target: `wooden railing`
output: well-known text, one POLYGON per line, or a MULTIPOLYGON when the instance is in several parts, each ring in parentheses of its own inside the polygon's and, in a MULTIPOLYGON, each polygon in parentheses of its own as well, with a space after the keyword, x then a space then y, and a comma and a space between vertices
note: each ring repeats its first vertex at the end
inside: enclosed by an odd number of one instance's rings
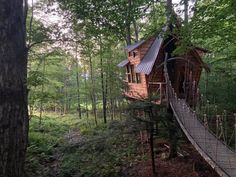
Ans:
POLYGON ((148 88, 149 96, 155 96, 153 95, 159 96, 159 97, 158 101, 160 105, 162 103, 165 102, 166 98, 165 100, 166 96, 166 92, 165 87, 166 89, 166 83, 164 82, 149 82, 148 84, 148 88))

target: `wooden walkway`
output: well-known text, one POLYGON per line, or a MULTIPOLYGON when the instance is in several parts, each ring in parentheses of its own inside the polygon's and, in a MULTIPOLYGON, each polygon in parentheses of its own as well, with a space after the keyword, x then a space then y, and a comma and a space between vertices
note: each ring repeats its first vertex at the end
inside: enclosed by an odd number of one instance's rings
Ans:
POLYGON ((187 137, 196 149, 201 155, 211 166, 221 177, 236 177, 236 155, 235 151, 231 150, 228 146, 221 141, 205 126, 201 123, 195 112, 193 112, 184 99, 177 98, 176 94, 173 88, 168 75, 167 68, 167 53, 164 66, 164 70, 166 83, 166 87, 167 99, 181 128, 187 137))
POLYGON ((170 100, 170 104, 177 120, 185 134, 196 149, 201 155, 212 167, 220 176, 225 177, 236 177, 236 153, 229 148, 224 143, 219 140, 200 122, 195 113, 191 110, 183 99, 171 98, 170 100))

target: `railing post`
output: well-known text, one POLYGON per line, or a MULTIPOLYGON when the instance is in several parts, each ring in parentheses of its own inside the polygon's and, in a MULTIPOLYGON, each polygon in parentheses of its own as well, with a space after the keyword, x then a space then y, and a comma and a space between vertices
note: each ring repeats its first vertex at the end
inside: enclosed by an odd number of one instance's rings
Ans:
POLYGON ((222 116, 222 125, 223 137, 225 140, 225 141, 227 145, 228 133, 228 129, 227 124, 228 126, 227 119, 227 112, 225 109, 224 112, 222 116))
POLYGON ((208 100, 207 99, 207 103, 206 107, 207 105, 206 110, 206 112, 209 116, 210 112, 209 109, 210 111, 210 106, 209 105, 210 101, 208 100))
POLYGON ((236 113, 234 113, 235 125, 234 123, 235 135, 235 152, 236 150, 236 113))
MULTIPOLYGON (((183 111, 185 112, 185 109, 183 101, 182 103, 182 109, 181 113, 182 117, 182 122, 184 122, 184 126, 186 126, 186 122, 185 117, 183 111)), ((180 100, 179 97, 178 100, 180 100)))
POLYGON ((220 129, 220 133, 219 138, 221 138, 221 135, 223 137, 223 141, 226 142, 224 133, 223 122, 224 119, 223 116, 222 116, 219 121, 220 129))
POLYGON ((208 128, 208 124, 207 115, 206 114, 202 115, 204 116, 204 124, 206 128, 208 128))
POLYGON ((219 137, 218 138, 219 125, 219 121, 220 115, 216 115, 216 135, 218 139, 219 137))
POLYGON ((162 103, 162 83, 159 84, 160 90, 160 103, 162 103))
MULTIPOLYGON (((193 114, 192 112, 194 118, 193 122, 194 121, 193 127, 194 125, 193 130, 194 128, 193 132, 193 136, 195 132, 197 133, 195 129, 197 129, 196 121, 197 119, 196 112, 197 111, 193 110, 193 114)), ((191 111, 191 110, 190 109, 190 111, 191 111)))

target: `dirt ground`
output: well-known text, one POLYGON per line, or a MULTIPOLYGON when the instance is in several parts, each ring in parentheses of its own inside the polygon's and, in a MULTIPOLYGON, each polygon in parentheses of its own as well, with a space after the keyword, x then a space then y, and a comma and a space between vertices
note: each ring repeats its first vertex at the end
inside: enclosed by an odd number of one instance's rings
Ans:
MULTIPOLYGON (((130 177, 186 177, 219 177, 216 172, 212 169, 193 147, 191 144, 185 144, 180 146, 178 152, 178 157, 172 159, 168 159, 168 143, 162 140, 155 143, 155 167, 156 175, 153 174, 151 160, 141 161, 131 167, 128 171, 125 176, 130 177)), ((149 151, 149 145, 147 144, 143 146, 146 148, 146 153, 150 154, 149 151)))

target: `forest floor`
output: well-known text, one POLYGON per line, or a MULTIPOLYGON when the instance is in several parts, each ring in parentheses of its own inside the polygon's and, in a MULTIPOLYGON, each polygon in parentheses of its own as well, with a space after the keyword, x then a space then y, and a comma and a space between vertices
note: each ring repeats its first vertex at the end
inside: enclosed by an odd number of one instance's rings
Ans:
MULTIPOLYGON (((35 116, 31 119, 30 124, 29 144, 26 165, 27 177, 153 177, 148 143, 141 143, 139 134, 140 124, 134 120, 117 120, 110 122, 106 125, 101 123, 97 126, 94 125, 92 120, 83 119, 79 120, 75 115, 60 116, 53 114, 48 114, 44 116, 41 125, 39 125, 39 119, 35 116)), ((155 157, 157 177, 217 177, 217 174, 213 171, 193 148, 190 144, 186 142, 180 145, 179 152, 180 156, 172 159, 168 159, 168 142, 162 138, 158 138, 155 142, 155 157)))

